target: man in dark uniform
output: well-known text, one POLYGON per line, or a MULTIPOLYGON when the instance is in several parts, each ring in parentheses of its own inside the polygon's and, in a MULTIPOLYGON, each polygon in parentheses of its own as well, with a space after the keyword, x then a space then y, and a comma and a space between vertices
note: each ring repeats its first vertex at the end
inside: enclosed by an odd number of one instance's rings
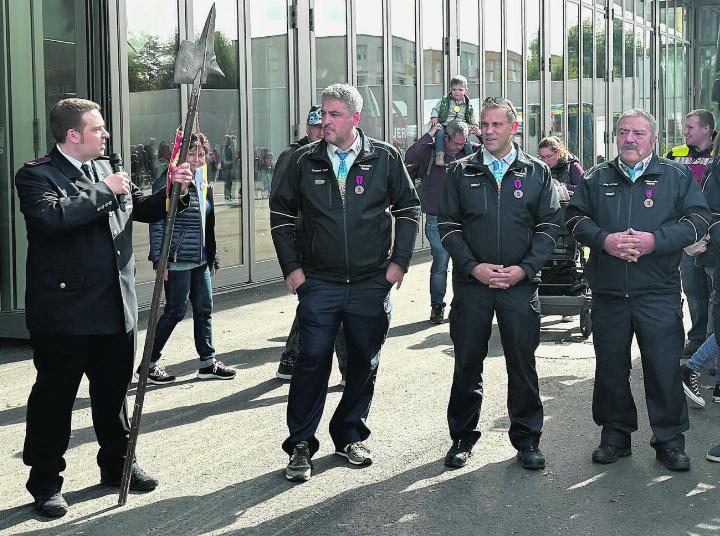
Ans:
POLYGON ((393 284, 400 286, 412 255, 420 212, 419 201, 397 150, 389 144, 367 137, 358 127, 363 100, 356 88, 346 84, 334 84, 325 89, 322 95, 322 119, 324 140, 299 148, 294 154, 286 172, 273 187, 270 202, 273 240, 289 291, 299 295, 300 352, 293 371, 287 409, 289 435, 282 447, 290 456, 285 476, 291 481, 304 481, 310 478, 313 469, 311 459, 320 446, 315 434, 323 411, 331 365, 333 345, 342 322, 347 343, 347 382, 339 405, 330 423, 330 431, 337 453, 355 465, 369 465, 373 457, 363 442, 371 434, 366 423, 372 399, 380 349, 387 333, 388 323, 384 302, 393 284), (302 216, 300 238, 295 235, 299 212, 302 216))
MULTIPOLYGON (((136 340, 137 306, 134 277, 135 265, 132 247, 132 220, 154 222, 165 217, 165 191, 146 198, 125 172, 113 173, 107 158, 102 156, 109 136, 98 105, 90 101, 72 98, 59 101, 50 113, 50 126, 57 144, 47 156, 29 162, 16 173, 15 185, 26 222, 28 241, 27 266, 26 315, 37 376, 28 401, 26 436, 23 455, 24 463, 31 467, 27 488, 35 499, 35 508, 43 515, 57 517, 64 515, 68 507, 60 492, 63 480, 60 474, 66 466, 63 456, 69 443, 73 403, 83 374, 89 378, 93 423, 100 448, 97 457, 103 485, 119 486, 129 434, 126 394, 132 373, 136 340)), ((159 483, 134 463, 130 489, 149 492, 159 483)), ((192 177, 187 163, 179 168, 174 179, 185 191, 192 177)))
POLYGON ((630 387, 632 334, 638 336, 648 413, 653 435, 650 444, 656 449, 656 458, 671 470, 688 470, 691 462, 684 450, 684 433, 688 428, 687 405, 683 391, 679 361, 684 339, 678 265, 684 248, 707 234, 710 214, 702 193, 688 166, 655 156, 657 126, 654 117, 640 108, 624 112, 618 121, 617 138, 618 157, 591 169, 575 192, 567 209, 567 227, 580 242, 590 247, 591 253, 585 272, 592 294, 593 341, 597 360, 593 396, 593 419, 602 428, 600 444, 592 453, 593 462, 606 464, 631 454, 631 433, 637 430, 637 413, 630 387))
POLYGON ((540 308, 538 293, 538 273, 552 251, 560 226, 559 203, 549 168, 538 160, 524 153, 512 140, 518 128, 517 114, 511 101, 499 98, 489 98, 482 104, 480 126, 484 147, 473 155, 452 165, 440 210, 438 224, 442 244, 452 257, 454 296, 449 317, 451 338, 454 344, 455 362, 453 382, 447 414, 452 445, 445 458, 445 466, 457 468, 466 464, 481 433, 478 426, 483 393, 483 363, 487 354, 493 316, 497 317, 508 373, 508 406, 511 422, 509 437, 524 468, 544 469, 545 459, 538 447, 543 425, 543 415, 534 355, 539 344, 540 308))

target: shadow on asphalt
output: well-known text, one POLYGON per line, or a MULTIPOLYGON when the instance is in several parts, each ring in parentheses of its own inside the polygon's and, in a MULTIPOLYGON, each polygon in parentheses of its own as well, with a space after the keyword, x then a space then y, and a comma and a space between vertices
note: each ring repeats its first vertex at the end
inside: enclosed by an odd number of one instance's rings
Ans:
MULTIPOLYGON (((655 461, 646 422, 633 437, 633 455, 607 467, 590 463, 590 451, 596 446, 599 431, 592 423, 588 393, 592 381, 568 374, 540 379, 545 409, 545 428, 541 445, 548 462, 546 471, 530 472, 520 467, 514 457, 482 465, 482 443, 494 440, 483 437, 466 469, 448 471, 440 459, 407 470, 379 482, 342 492, 326 500, 241 530, 242 535, 311 534, 315 536, 333 535, 560 534, 605 535, 614 534, 718 534, 717 511, 718 495, 717 467, 695 456, 693 468, 689 473, 672 473, 655 461)), ((282 468, 274 468, 269 473, 204 495, 176 497, 129 509, 107 509, 102 517, 93 514, 23 534, 41 536, 84 533, 94 536, 149 533, 197 536, 215 531, 225 534, 250 509, 288 491, 286 506, 294 494, 313 487, 313 480, 297 489, 283 477, 282 468)), ((176 417, 173 410, 149 416, 150 428, 187 424, 214 413, 248 408, 254 398, 278 385, 273 379, 233 396, 193 408, 176 417)), ((35 516, 30 505, 0 512, 0 529, 9 528, 35 516)), ((346 465, 332 454, 315 460, 317 475, 346 465)), ((507 442, 508 417, 501 417, 484 430, 484 434, 499 434, 507 442)), ((67 495, 70 505, 96 496, 98 486, 67 495)), ((412 452, 398 452, 411 461, 412 452)), ((641 393, 636 393, 639 406, 641 393)))

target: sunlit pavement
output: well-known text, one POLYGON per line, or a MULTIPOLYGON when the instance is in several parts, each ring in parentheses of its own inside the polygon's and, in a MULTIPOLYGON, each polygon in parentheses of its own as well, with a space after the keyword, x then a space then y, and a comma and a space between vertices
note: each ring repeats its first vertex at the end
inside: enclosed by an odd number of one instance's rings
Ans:
MULTIPOLYGON (((593 346, 580 335, 577 316, 572 323, 560 323, 560 317, 544 317, 537 363, 546 418, 541 447, 547 459, 547 470, 530 473, 519 466, 507 437, 506 372, 498 335, 494 333, 485 367, 485 401, 481 419, 483 434, 467 467, 448 471, 441 462, 449 445, 445 418, 454 362, 447 324, 429 324, 429 256, 419 255, 399 291, 392 290, 394 305, 390 336, 383 350, 369 426, 373 432, 367 443, 376 456, 374 465, 356 469, 334 454, 326 427, 341 394, 337 369, 332 373, 325 414, 318 433, 322 445, 315 459, 315 477, 301 486, 285 481, 283 470, 288 458, 279 447, 286 434, 285 415, 288 385, 274 378, 277 364, 297 303, 280 282, 215 298, 214 332, 218 358, 239 371, 235 381, 197 381, 191 317, 180 323, 164 353, 163 362, 179 381, 169 386, 151 387, 146 400, 138 452, 139 463, 162 482, 152 494, 131 494, 125 507, 117 507, 117 491, 100 487, 95 457, 97 446, 91 424, 87 384, 83 383, 76 403, 63 492, 70 506, 69 514, 58 520, 44 520, 35 514, 24 486, 28 471, 21 461, 26 401, 35 376, 26 344, 0 344, 0 453, 1 459, 0 534, 64 535, 337 534, 478 534, 572 534, 720 534, 720 465, 705 461, 705 451, 719 441, 720 408, 705 389, 706 409, 690 409, 691 424, 686 447, 694 465, 689 473, 672 473, 655 461, 643 395, 642 375, 635 347, 632 380, 641 427, 633 436, 633 455, 608 466, 592 465, 589 454, 598 443, 599 431, 590 417, 594 363, 593 346)), ((714 379, 704 375, 702 385, 710 388, 714 379)))

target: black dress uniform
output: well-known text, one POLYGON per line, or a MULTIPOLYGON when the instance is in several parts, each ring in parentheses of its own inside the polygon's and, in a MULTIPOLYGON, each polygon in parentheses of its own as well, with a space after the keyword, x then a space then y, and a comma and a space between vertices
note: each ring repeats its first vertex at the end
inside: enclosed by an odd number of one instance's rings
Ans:
POLYGON ((597 360, 593 399, 593 419, 602 429, 600 443, 622 449, 630 448, 630 434, 637 429, 637 413, 629 384, 632 336, 636 335, 640 349, 648 413, 653 435, 651 445, 657 449, 685 448, 683 432, 688 429, 687 405, 683 392, 679 362, 684 339, 680 290, 679 264, 683 248, 699 240, 707 232, 710 215, 701 191, 688 168, 684 165, 653 155, 641 176, 634 182, 619 168, 618 158, 592 168, 573 196, 566 212, 567 227, 580 242, 590 247, 591 253, 585 272, 592 294, 593 341, 597 360), (655 234, 656 250, 639 258, 638 262, 628 262, 604 252, 604 241, 610 233, 625 231, 630 228, 655 234))
POLYGON ((27 488, 35 496, 61 489, 63 478, 59 475, 65 468, 64 456, 70 436, 72 407, 83 373, 89 378, 93 423, 100 448, 97 461, 105 476, 112 479, 122 471, 129 429, 126 400, 126 392, 131 379, 135 348, 135 331, 137 320, 137 301, 135 291, 135 263, 132 246, 132 220, 151 222, 165 217, 165 190, 147 198, 134 184, 122 212, 117 197, 101 179, 113 173, 106 157, 93 160, 87 176, 55 148, 48 155, 28 163, 16 173, 15 184, 27 228, 28 246, 27 256, 26 315, 37 375, 28 403, 26 438, 22 460, 31 467, 27 488))
POLYGON ((538 380, 535 364, 535 351, 539 345, 540 307, 538 296, 538 273, 552 251, 560 228, 559 203, 548 166, 516 148, 516 157, 505 173, 500 185, 483 161, 483 150, 455 163, 450 171, 438 220, 441 242, 453 259, 453 298, 450 315, 450 334, 454 345, 455 363, 453 382, 448 409, 448 421, 451 438, 476 443, 481 433, 478 424, 483 395, 482 371, 491 333, 493 314, 497 315, 508 375, 508 408, 511 422, 509 437, 514 447, 519 451, 538 446, 543 426, 543 410, 539 395, 538 380), (509 289, 495 289, 483 284, 472 275, 472 270, 480 263, 522 267, 527 277, 509 289))
POLYGON ((270 199, 272 234, 281 267, 286 277, 297 268, 303 268, 306 280, 297 290, 300 303, 297 311, 300 327, 300 353, 294 368, 289 392, 287 417, 289 436, 282 445, 289 455, 300 441, 308 441, 311 457, 318 449, 319 443, 315 435, 323 411, 332 361, 333 345, 342 322, 347 344, 347 382, 339 405, 330 423, 330 433, 337 450, 366 438, 371 434, 366 422, 373 395, 380 348, 387 333, 389 319, 383 304, 392 286, 385 277, 387 267, 392 261, 407 271, 413 250, 420 213, 420 203, 398 151, 387 143, 366 136, 358 129, 362 148, 349 170, 344 195, 340 191, 324 140, 298 148, 292 155, 286 173, 275 177, 270 199), (298 238, 297 222, 300 212, 302 217, 298 238))

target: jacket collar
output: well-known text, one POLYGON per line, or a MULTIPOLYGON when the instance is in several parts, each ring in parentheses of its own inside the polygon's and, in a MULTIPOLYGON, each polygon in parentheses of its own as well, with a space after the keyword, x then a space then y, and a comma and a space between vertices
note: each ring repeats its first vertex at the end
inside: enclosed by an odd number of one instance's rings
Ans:
POLYGON ((87 186, 94 184, 85 175, 66 158, 62 154, 55 145, 49 154, 49 156, 53 162, 68 179, 78 185, 87 186))
MULTIPOLYGON (((659 161, 659 157, 654 152, 647 166, 639 180, 647 176, 656 176, 661 175, 663 171, 659 161)), ((616 172, 614 173, 623 178, 628 182, 632 184, 631 180, 622 170, 619 165, 619 156, 617 156, 607 164, 616 172)))
MULTIPOLYGON (((509 166, 508 170, 517 169, 522 169, 533 166, 530 159, 515 142, 513 142, 516 152, 516 157, 513 163, 509 166)), ((472 155, 468 161, 467 166, 483 170, 488 170, 487 166, 484 165, 483 160, 482 144, 476 152, 472 155)))

